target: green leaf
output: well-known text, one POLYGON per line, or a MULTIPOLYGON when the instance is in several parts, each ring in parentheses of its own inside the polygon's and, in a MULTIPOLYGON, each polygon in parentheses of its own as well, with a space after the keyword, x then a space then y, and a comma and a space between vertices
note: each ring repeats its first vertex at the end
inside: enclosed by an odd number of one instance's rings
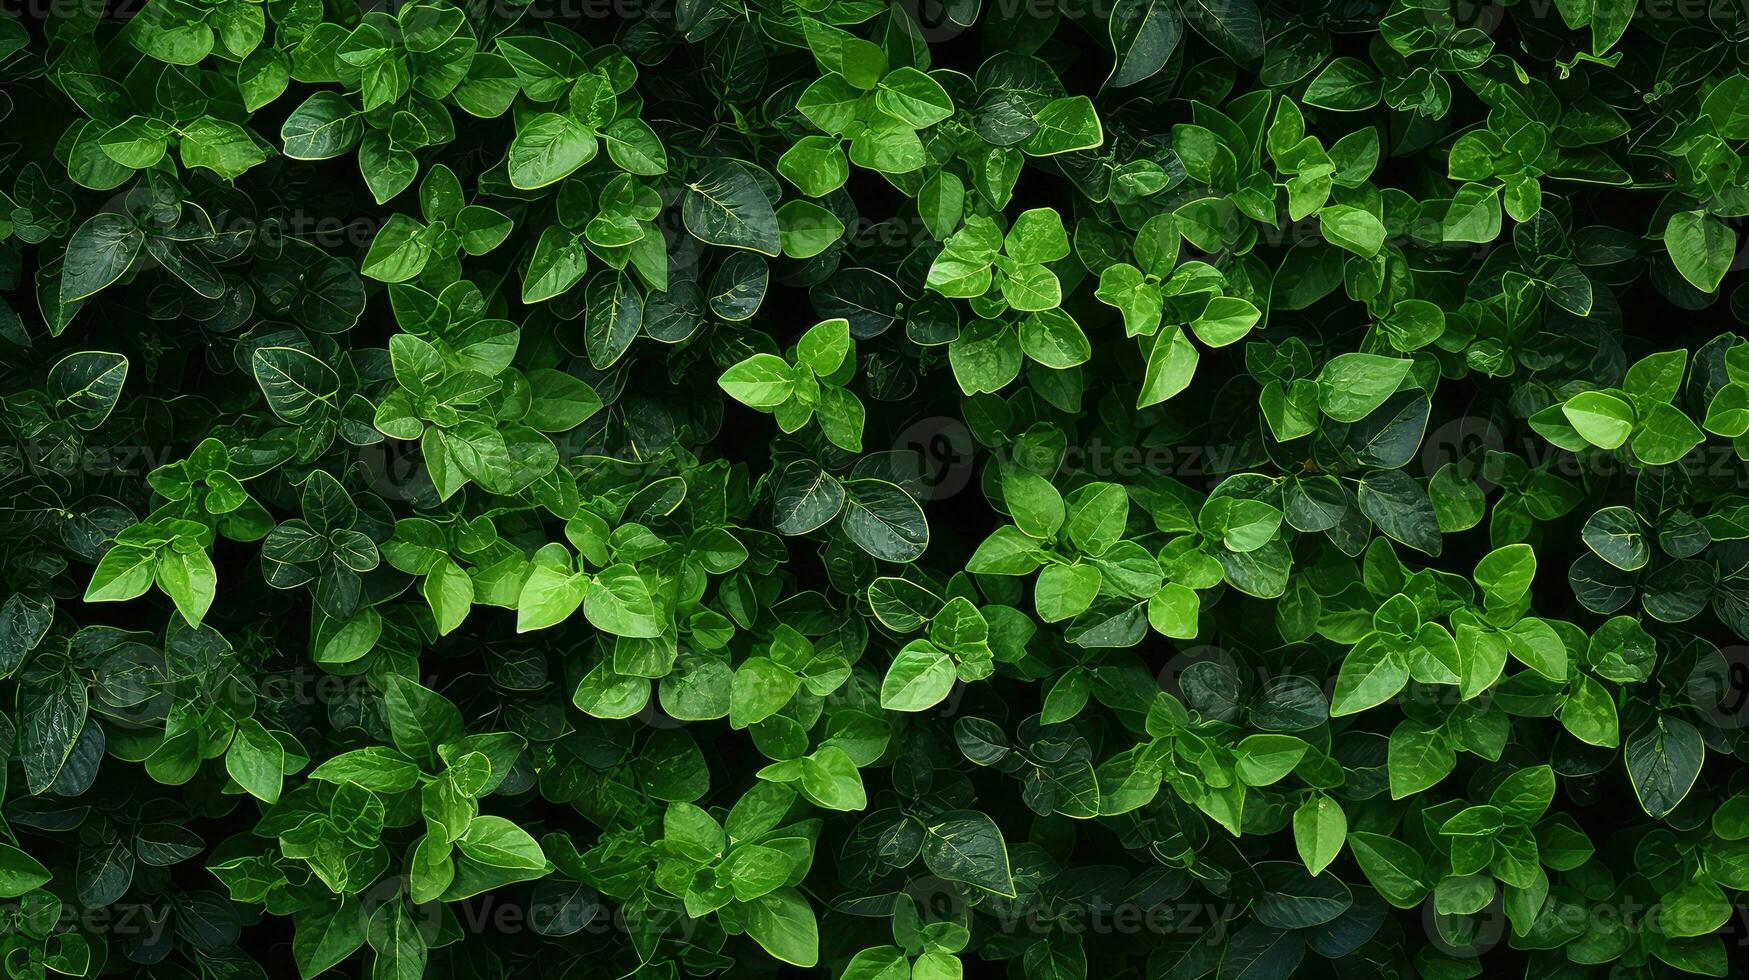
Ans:
POLYGON ((889 667, 881 684, 880 705, 888 710, 913 712, 926 710, 944 700, 951 690, 956 678, 953 662, 947 654, 926 640, 914 640, 901 649, 889 667))
POLYGON ((1116 59, 1106 85, 1121 88, 1136 84, 1153 76, 1163 68, 1177 47, 1183 34, 1183 22, 1176 5, 1157 0, 1119 0, 1112 9, 1106 26, 1116 59))
POLYGON ((1389 771, 1391 799, 1403 799, 1422 792, 1437 784, 1449 774, 1456 764, 1456 753, 1445 732, 1437 727, 1426 728, 1407 721, 1394 728, 1389 740, 1387 767, 1389 771))
POLYGON ((368 941, 376 956, 372 965, 372 980, 416 980, 424 974, 428 954, 426 941, 407 909, 406 904, 397 898, 381 905, 371 917, 368 930, 368 941))
POLYGON ((841 483, 811 460, 799 460, 787 467, 776 489, 772 507, 773 528, 780 533, 788 535, 803 534, 820 528, 837 516, 843 508, 845 494, 841 483))
POLYGON ((876 85, 875 102, 879 109, 917 129, 925 128, 950 117, 953 113, 953 103, 940 83, 924 72, 909 66, 900 66, 889 73, 876 85))
POLYGON ((1501 207, 1497 189, 1478 183, 1468 183, 1459 188, 1442 222, 1442 237, 1445 242, 1489 243, 1499 236, 1501 227, 1501 207))
POLYGON ((866 792, 855 763, 843 749, 833 743, 822 746, 812 755, 801 760, 801 789, 810 801, 819 806, 835 810, 860 810, 867 806, 866 792))
POLYGON ((287 347, 262 347, 256 349, 251 359, 253 374, 271 410, 282 420, 290 424, 299 425, 336 410, 340 382, 337 373, 322 361, 299 349, 287 347))
POLYGON ((911 963, 900 948, 890 946, 868 947, 857 952, 844 967, 840 980, 910 980, 914 975, 911 963))
POLYGON ((1024 152, 1033 156, 1049 156, 1099 147, 1104 141, 1103 129, 1091 100, 1085 96, 1073 96, 1050 101, 1034 117, 1036 129, 1023 145, 1024 152))
POLYGON ((1408 679, 1408 666, 1403 653, 1375 634, 1352 649, 1343 659, 1330 707, 1330 715, 1334 717, 1357 713, 1384 703, 1401 691, 1408 679))
POLYGON ((1035 208, 1018 215, 1004 238, 1003 251, 1016 262, 1030 264, 1041 264, 1060 260, 1069 254, 1070 248, 1061 217, 1056 211, 1048 208, 1035 208))
POLYGON ((1376 105, 1380 99, 1382 84, 1377 72, 1365 62, 1353 57, 1338 57, 1329 62, 1313 79, 1301 99, 1307 105, 1334 111, 1363 111, 1376 105))
POLYGON ((587 309, 584 325, 585 350, 591 367, 598 371, 608 370, 624 356, 639 333, 643 320, 643 297, 627 275, 604 271, 593 278, 587 286, 587 309))
POLYGON ((1341 852, 1347 833, 1347 820, 1341 805, 1331 798, 1321 793, 1306 799, 1294 813, 1293 828, 1297 851, 1307 870, 1314 875, 1320 875, 1341 852))
POLYGON ((408 679, 398 676, 390 676, 384 681, 383 700, 391 736, 396 748, 415 760, 429 762, 436 758, 437 747, 461 737, 464 729, 459 711, 448 699, 408 679))
POLYGON ((1618 505, 1599 509, 1588 518, 1582 530, 1582 537, 1586 545, 1597 555, 1615 567, 1628 571, 1635 571, 1645 566, 1650 559, 1651 549, 1639 520, 1631 508, 1618 505))
POLYGON ((1687 795, 1698 777, 1706 753, 1700 734, 1693 726, 1677 717, 1662 714, 1629 740, 1624 750, 1624 757, 1633 788, 1644 810, 1655 818, 1662 818, 1674 810, 1687 795))
POLYGON ((1632 20, 1636 7, 1625 0, 1601 0, 1590 10, 1592 54, 1600 56, 1609 51, 1625 33, 1632 20))
POLYGON ((794 392, 794 372, 790 365, 781 358, 770 354, 754 354, 729 368, 719 379, 719 386, 732 397, 750 407, 763 410, 771 410, 788 401, 794 392))
POLYGON ((756 656, 748 659, 735 670, 731 689, 729 714, 731 725, 736 728, 743 728, 762 721, 781 710, 789 702, 800 685, 800 679, 795 672, 774 662, 770 658, 756 656))
POLYGON ((1638 400, 1669 403, 1674 400, 1680 388, 1685 372, 1688 353, 1685 349, 1651 354, 1636 361, 1628 370, 1622 385, 1629 395, 1638 400))
POLYGON ((481 815, 473 818, 468 824, 466 832, 456 844, 468 858, 490 867, 525 870, 540 870, 546 866, 546 858, 538 842, 524 830, 506 818, 489 815, 481 815))
POLYGON ((620 563, 604 569, 584 584, 584 614, 590 623, 605 633, 632 638, 649 638, 661 636, 663 626, 655 600, 648 585, 634 566, 628 563, 620 563))
POLYGON ((1268 786, 1286 777, 1306 754, 1308 746, 1303 740, 1293 736, 1274 734, 1257 734, 1244 737, 1235 749, 1236 771, 1242 781, 1248 786, 1268 786))
POLYGON ((1423 862, 1421 855, 1409 844, 1379 834, 1350 831, 1348 842, 1357 862, 1367 879, 1386 901, 1400 909, 1414 908, 1430 890, 1422 880, 1423 862))
POLYGON ((1486 604, 1491 607, 1509 607, 1517 605, 1529 592, 1537 567, 1536 552, 1528 544, 1515 544, 1492 550, 1477 564, 1474 579, 1484 595, 1486 604))
POLYGON ((402 282, 417 276, 432 258, 427 228, 405 215, 397 214, 392 216, 375 237, 361 267, 362 274, 384 282, 402 282))
POLYGON ((664 174, 668 169, 667 153, 656 133, 641 119, 623 118, 616 121, 601 133, 610 159, 621 169, 634 174, 652 176, 664 174))
POLYGON ((797 259, 810 258, 826 250, 844 234, 844 225, 838 217, 819 205, 803 200, 792 200, 779 207, 775 212, 779 227, 780 244, 784 254, 797 259))
POLYGON ((1242 339, 1261 318, 1261 312, 1249 301, 1239 297, 1214 297, 1195 320, 1191 324, 1191 329, 1202 342, 1212 347, 1223 347, 1242 339))
POLYGON ((154 573, 155 582, 173 601, 184 620, 192 626, 198 626, 215 599, 217 587, 217 574, 211 559, 204 550, 183 551, 171 546, 158 552, 154 573))
POLYGON ((522 585, 515 601, 517 612, 517 633, 551 627, 568 619, 581 606, 586 593, 586 579, 581 575, 543 565, 536 564, 522 585))
MULTIPOLYGON (((1319 210, 1320 232, 1326 240, 1339 247, 1365 258, 1370 258, 1377 255, 1383 244, 1385 232, 1382 222, 1370 212, 1346 205, 1334 205, 1319 210)), ((1366 355, 1342 355, 1348 357, 1366 355)))
POLYGON ((926 823, 922 849, 924 861, 931 872, 944 879, 962 882, 998 895, 1013 896, 1015 892, 1008 854, 1002 833, 988 815, 974 810, 957 810, 942 814, 926 823))
POLYGON ((911 562, 922 555, 929 543, 929 528, 922 509, 913 498, 896 484, 876 479, 861 479, 845 484, 846 498, 841 525, 847 537, 870 555, 886 561, 911 562))
POLYGON ((719 160, 709 164, 693 179, 687 183, 682 212, 686 228, 692 235, 709 244, 749 250, 775 257, 781 252, 780 224, 769 198, 741 164, 730 160, 719 160))
POLYGON ((280 133, 285 155, 296 160, 323 160, 337 157, 351 150, 364 134, 364 124, 361 116, 339 92, 320 91, 313 94, 287 116, 280 133))
POLYGON ((550 369, 539 369, 527 373, 530 390, 530 400, 528 410, 521 421, 542 432, 562 433, 575 428, 603 408, 603 401, 592 386, 570 374, 550 369))
POLYGON ((592 160, 598 148, 596 137, 571 116, 555 113, 543 113, 535 116, 519 127, 509 149, 508 166, 512 186, 521 189, 536 189, 558 182, 592 160))
POLYGON ((587 254, 582 241, 560 226, 554 225, 543 230, 524 273, 521 299, 526 304, 541 302, 561 295, 582 279, 587 269, 587 254))
POLYGON ((796 888, 786 887, 762 896, 749 904, 746 915, 746 932, 768 953, 778 960, 798 967, 811 968, 818 963, 818 926, 812 908, 796 888))
POLYGON ((129 362, 125 355, 98 351, 86 351, 66 355, 56 362, 47 375, 45 390, 63 414, 78 427, 87 431, 96 429, 108 418, 118 401, 128 372, 129 362))
POLYGON ((1734 259, 1736 248, 1736 234, 1731 228, 1699 211, 1680 211, 1671 214, 1664 232, 1664 243, 1672 262, 1685 279, 1702 292, 1715 292, 1734 259))
POLYGON ((1682 411, 1668 404, 1659 402, 1650 405, 1633 436, 1631 448, 1636 459, 1649 466, 1662 466, 1674 463, 1705 441, 1705 434, 1682 411))
POLYGON ((1575 672, 1572 686, 1561 705, 1558 716, 1563 727, 1583 742, 1607 748, 1614 748, 1619 744, 1620 730, 1617 708, 1609 692, 1602 684, 1583 673, 1575 672))
POLYGON ((278 740, 255 719, 245 718, 238 722, 234 738, 226 754, 226 768, 231 777, 249 793, 266 803, 274 803, 280 798, 285 758, 285 752, 278 740))
POLYGON ((1189 0, 1179 6, 1184 18, 1197 33, 1235 61, 1244 64, 1256 62, 1264 56, 1265 44, 1264 31, 1259 9, 1253 0, 1189 0))
POLYGON ((1361 421, 1383 404, 1402 384, 1413 362, 1407 359, 1352 352, 1338 355, 1326 363, 1318 373, 1319 407, 1323 413, 1336 421, 1349 423, 1361 421))
POLYGON ((1066 508, 1062 497, 1047 479, 1018 466, 1010 466, 1003 469, 1001 476, 1002 498, 1010 516, 1021 530, 1031 537, 1047 541, 1053 538, 1065 520, 1066 508))
POLYGON ((318 976, 344 961, 365 944, 367 935, 367 915, 352 898, 342 896, 336 903, 315 906, 294 916, 295 932, 291 950, 300 975, 305 980, 318 976))
POLYGON ((823 321, 810 328, 797 340, 797 362, 805 365, 818 376, 825 377, 836 373, 852 349, 849 320, 842 318, 835 318, 823 321))
POLYGON ((96 567, 84 596, 85 602, 112 601, 125 601, 145 594, 153 583, 156 561, 156 554, 150 550, 119 544, 108 549, 96 567))
POLYGON ((79 226, 68 242, 62 264, 59 301, 63 306, 90 297, 120 279, 128 270, 146 243, 146 235, 124 215, 105 212, 92 216, 79 226))
POLYGON ((1137 405, 1138 409, 1161 403, 1177 395, 1189 385, 1194 375, 1200 355, 1179 327, 1168 327, 1147 345, 1146 371, 1137 405))
POLYGON ((368 746, 336 755, 320 764, 308 774, 309 778, 323 781, 352 783, 377 793, 393 793, 406 791, 417 785, 420 771, 417 765, 405 755, 385 746, 368 746))
POLYGON ((5 843, 0 843, 0 898, 11 899, 24 895, 49 882, 52 877, 47 869, 24 851, 5 843))
POLYGON ((1130 512, 1130 501, 1123 485, 1109 482, 1094 482, 1078 488, 1066 497, 1066 522, 1064 529, 1070 542, 1082 553, 1095 556, 1106 554, 1123 536, 1130 512))
POLYGON ((238 124, 204 116, 181 130, 180 153, 183 165, 188 168, 207 168, 229 181, 268 159, 268 152, 248 130, 238 124))
POLYGON ((841 187, 849 177, 849 167, 837 140, 824 136, 812 135, 803 137, 785 151, 777 165, 778 172, 810 197, 821 197, 841 187))
POLYGON ((1357 497, 1361 513, 1390 538, 1431 556, 1438 556, 1443 547, 1437 518, 1425 488, 1400 470, 1379 470, 1367 473, 1361 480, 1357 497))
POLYGON ((1562 406, 1562 413, 1577 432, 1591 444, 1607 450, 1612 450, 1622 445, 1633 430, 1635 419, 1634 411, 1627 403, 1612 395, 1598 391, 1585 391, 1570 397, 1562 406))

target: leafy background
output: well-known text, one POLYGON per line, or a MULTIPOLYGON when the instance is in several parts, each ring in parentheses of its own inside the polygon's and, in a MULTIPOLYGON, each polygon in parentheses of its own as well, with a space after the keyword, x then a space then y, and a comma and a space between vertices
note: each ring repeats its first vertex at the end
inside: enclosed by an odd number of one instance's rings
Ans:
POLYGON ((1749 855, 1749 779, 1737 764, 1749 702, 1749 349, 1738 231, 1749 206, 1743 9, 1588 0, 1517 4, 767 0, 363 4, 326 0, 41 0, 0 17, 0 345, 4 346, 0 625, 0 961, 8 976, 633 976, 822 972, 852 980, 953 980, 970 969, 1035 979, 1729 975, 1740 968, 1749 855))

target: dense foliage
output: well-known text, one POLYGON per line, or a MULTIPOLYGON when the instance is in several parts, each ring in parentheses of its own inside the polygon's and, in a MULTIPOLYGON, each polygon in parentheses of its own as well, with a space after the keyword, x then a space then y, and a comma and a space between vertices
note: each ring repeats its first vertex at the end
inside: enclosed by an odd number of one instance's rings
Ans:
POLYGON ((1000 969, 1015 980, 1723 976, 1741 968, 1749 837, 1749 340, 1738 226, 1749 210, 1749 16, 1741 5, 1377 0, 1301 5, 1238 0, 931 0, 418 0, 387 5, 330 0, 50 0, 0 19, 0 378, 0 965, 7 977, 624 977, 755 975, 800 966, 850 980, 950 980, 1000 969))

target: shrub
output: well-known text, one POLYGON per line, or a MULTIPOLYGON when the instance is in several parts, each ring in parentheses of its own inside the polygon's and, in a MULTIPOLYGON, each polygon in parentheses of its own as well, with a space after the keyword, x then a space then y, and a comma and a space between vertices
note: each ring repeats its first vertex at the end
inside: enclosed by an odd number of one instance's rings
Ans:
POLYGON ((340 0, 56 0, 0 21, 0 110, 14 139, 0 184, 5 519, 0 521, 1 954, 7 976, 609 976, 756 975, 802 966, 852 980, 948 980, 994 968, 1028 979, 1171 978, 1724 975, 1749 862, 1749 711, 1749 358, 1736 231, 1749 206, 1749 25, 1741 10, 1578 3, 906 2, 839 0, 344 3, 340 0))

